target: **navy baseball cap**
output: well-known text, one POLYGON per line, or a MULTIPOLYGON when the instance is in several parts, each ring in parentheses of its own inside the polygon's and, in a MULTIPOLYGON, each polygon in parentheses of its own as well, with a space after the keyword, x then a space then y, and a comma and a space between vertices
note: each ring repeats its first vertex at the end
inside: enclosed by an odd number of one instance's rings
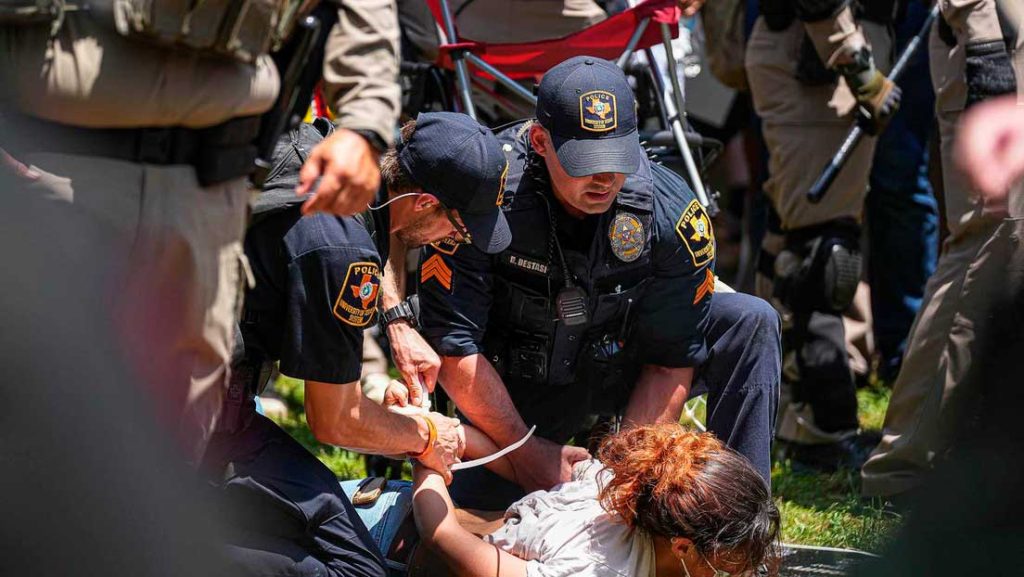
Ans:
POLYGON ((448 208, 456 209, 471 237, 473 245, 489 255, 504 251, 511 243, 511 233, 507 222, 500 208, 508 169, 508 164, 500 145, 491 131, 465 114, 448 112, 420 113, 416 120, 416 128, 410 139, 399 147, 398 158, 401 165, 415 183, 425 191, 435 196, 448 208))
POLYGON ((580 56, 566 60, 550 69, 543 77, 539 87, 536 114, 538 121, 551 135, 560 162, 570 176, 579 177, 608 172, 631 174, 639 169, 644 154, 639 143, 634 95, 623 72, 613 63, 597 57, 580 56))

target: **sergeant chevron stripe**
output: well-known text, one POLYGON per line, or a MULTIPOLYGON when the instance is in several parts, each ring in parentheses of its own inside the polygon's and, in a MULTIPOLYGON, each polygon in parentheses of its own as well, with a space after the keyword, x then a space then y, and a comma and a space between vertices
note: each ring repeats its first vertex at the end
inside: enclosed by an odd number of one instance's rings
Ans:
POLYGON ((433 279, 443 286, 446 290, 451 291, 452 275, 452 271, 440 254, 435 254, 422 263, 420 284, 425 284, 428 280, 433 279))
POLYGON ((710 269, 705 269, 705 279, 697 288, 693 304, 696 305, 705 297, 714 293, 715 287, 715 276, 710 269))

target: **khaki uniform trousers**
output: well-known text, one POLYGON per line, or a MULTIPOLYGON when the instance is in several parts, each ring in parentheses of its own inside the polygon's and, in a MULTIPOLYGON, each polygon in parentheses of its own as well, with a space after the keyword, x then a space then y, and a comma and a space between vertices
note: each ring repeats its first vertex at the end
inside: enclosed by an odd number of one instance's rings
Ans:
MULTIPOLYGON (((991 323, 989 307, 1008 277, 1007 264, 1019 246, 1024 230, 1024 215, 1018 194, 1010 198, 1010 218, 1002 220, 984 213, 956 169, 953 151, 956 128, 966 97, 963 48, 947 46, 932 29, 929 46, 940 136, 946 214, 949 231, 935 273, 926 286, 923 303, 910 333, 905 358, 894 387, 884 424, 882 441, 862 469, 862 492, 868 496, 889 496, 905 492, 917 486, 931 467, 934 456, 948 447, 949 439, 944 436, 956 425, 952 422, 967 409, 959 403, 966 391, 957 391, 957 386, 965 380, 983 341, 976 338, 987 330, 991 323)), ((1020 68, 1022 52, 1019 44, 1015 55, 1018 89, 1024 88, 1020 68)))
POLYGON ((109 231, 118 260, 126 266, 110 283, 116 328, 123 336, 125 355, 145 385, 152 388, 156 413, 165 418, 178 435, 193 463, 197 463, 215 426, 226 388, 237 315, 240 309, 244 283, 251 278, 242 247, 250 186, 243 178, 204 188, 197 183, 193 167, 144 165, 105 158, 35 152, 18 158, 42 174, 28 185, 32 192, 75 205, 82 215, 109 231))
MULTIPOLYGON (((838 85, 806 86, 795 78, 804 32, 803 24, 796 20, 786 29, 776 32, 769 29, 762 18, 758 18, 748 44, 745 64, 756 112, 762 120, 765 140, 769 151, 769 176, 764 189, 780 218, 784 230, 806 227, 845 217, 861 220, 876 139, 871 137, 865 139, 851 156, 822 202, 813 204, 806 200, 805 194, 841 144, 851 126, 851 119, 848 114, 854 105, 853 96, 842 81, 838 85)), ((871 46, 875 61, 880 70, 887 73, 891 58, 891 40, 884 26, 869 22, 861 22, 864 33, 871 46)))
MULTIPOLYGON (((822 202, 815 205, 806 200, 806 193, 843 141, 853 122, 849 114, 856 102, 844 83, 809 86, 796 79, 796 72, 805 33, 803 24, 796 20, 785 30, 772 31, 760 17, 756 22, 747 48, 745 66, 755 108, 763 123, 763 132, 769 152, 769 176, 763 188, 779 216, 783 231, 801 228, 843 218, 861 221, 876 138, 865 138, 851 156, 822 202)), ((785 411, 780 419, 779 438, 803 443, 821 443, 835 441, 835 436, 805 425, 782 403, 785 411)), ((860 22, 864 35, 871 45, 875 61, 883 72, 888 70, 891 57, 891 38, 885 27, 871 22, 860 22)), ((840 390, 830 391, 825 397, 832 399, 827 410, 837 414, 826 416, 832 430, 839 421, 854 421, 855 403, 852 380, 850 376, 848 399, 840 390)), ((785 245, 783 236, 768 232, 761 248, 768 254, 777 255, 785 245)), ((758 273, 755 292, 763 298, 771 299, 772 280, 758 273)), ((787 366, 793 369, 798 364, 789 350, 787 366)), ((842 375, 831 374, 830 387, 842 380, 842 375)), ((807 337, 817 342, 828 338, 816 333, 807 337)), ((813 423, 815 415, 808 413, 802 417, 813 423)), ((815 314, 819 323, 829 320, 815 314)), ((842 426, 856 428, 855 421, 842 426)), ((794 372, 790 378, 800 379, 794 372)))
POLYGON ((478 0, 456 1, 452 5, 453 17, 464 4, 470 4, 455 18, 459 34, 470 39, 501 43, 524 42, 561 37, 583 29, 605 19, 607 15, 594 0, 478 0))

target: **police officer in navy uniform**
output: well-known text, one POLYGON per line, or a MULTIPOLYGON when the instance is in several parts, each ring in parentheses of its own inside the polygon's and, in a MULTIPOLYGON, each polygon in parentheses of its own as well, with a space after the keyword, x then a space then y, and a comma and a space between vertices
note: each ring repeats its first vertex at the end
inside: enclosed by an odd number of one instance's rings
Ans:
POLYGON ((584 448, 564 446, 573 436, 581 446, 587 440, 578 435, 596 415, 623 414, 624 424, 679 420, 686 398, 708 392, 707 427, 750 460, 768 483, 772 434, 778 398, 781 356, 778 316, 767 303, 753 296, 715 290, 715 242, 710 217, 680 176, 647 160, 638 140, 634 97, 623 73, 613 64, 594 57, 576 57, 551 68, 540 83, 536 119, 509 125, 497 134, 510 163, 501 205, 512 232, 512 244, 498 255, 487 255, 473 247, 436 244, 422 251, 420 274, 421 331, 443 358, 439 380, 464 416, 502 446, 521 438, 531 424, 538 427, 536 436, 511 456, 518 486, 477 468, 457 474, 452 495, 463 508, 501 509, 530 490, 545 489, 570 478, 572 463, 588 457, 584 448))
POLYGON ((273 363, 279 361, 282 374, 304 380, 306 415, 312 433, 320 442, 378 454, 408 454, 451 478, 448 467, 460 457, 466 441, 458 421, 436 413, 408 416, 392 413, 362 395, 360 377, 363 330, 379 319, 377 309, 390 234, 406 246, 419 246, 445 238, 471 243, 482 252, 499 252, 509 243, 508 226, 496 204, 507 163, 495 136, 466 115, 445 112, 423 114, 403 127, 404 142, 381 158, 383 187, 377 206, 350 218, 321 214, 303 217, 292 186, 305 156, 330 125, 302 125, 296 138, 282 141, 268 191, 257 205, 257 222, 250 230, 244 244, 257 282, 247 295, 240 325, 241 339, 220 431, 212 438, 206 465, 229 517, 229 557, 243 574, 384 576, 382 557, 341 490, 334 474, 274 423, 256 412, 253 399, 265 385, 273 363))

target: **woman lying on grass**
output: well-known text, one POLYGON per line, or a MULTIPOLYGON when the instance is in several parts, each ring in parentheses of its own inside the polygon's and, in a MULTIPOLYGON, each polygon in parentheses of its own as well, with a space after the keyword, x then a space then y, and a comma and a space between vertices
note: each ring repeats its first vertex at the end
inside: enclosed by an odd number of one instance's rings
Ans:
POLYGON ((493 577, 722 577, 728 575, 755 575, 762 566, 773 566, 780 516, 762 479, 743 458, 710 435, 690 432, 675 423, 631 428, 605 439, 596 459, 576 464, 572 480, 551 490, 531 493, 506 510, 502 527, 481 538, 460 525, 442 476, 421 466, 415 466, 413 507, 421 539, 445 560, 454 575, 493 577))

